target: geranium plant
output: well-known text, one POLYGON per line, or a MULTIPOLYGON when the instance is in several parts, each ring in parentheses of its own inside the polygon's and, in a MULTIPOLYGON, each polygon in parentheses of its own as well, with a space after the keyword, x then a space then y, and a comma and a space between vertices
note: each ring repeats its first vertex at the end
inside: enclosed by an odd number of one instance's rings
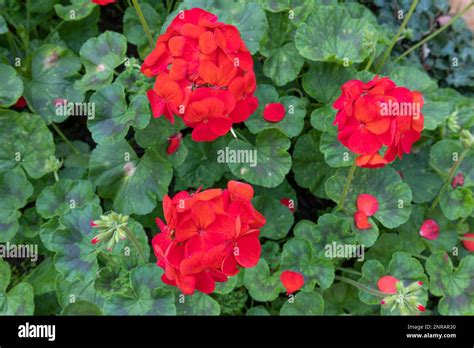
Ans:
POLYGON ((452 15, 447 4, 418 5, 419 1, 381 1, 167 0, 74 0, 28 1, 0 1, 0 315, 19 315, 474 315, 474 110, 472 74, 473 51, 462 16, 473 4, 452 15))

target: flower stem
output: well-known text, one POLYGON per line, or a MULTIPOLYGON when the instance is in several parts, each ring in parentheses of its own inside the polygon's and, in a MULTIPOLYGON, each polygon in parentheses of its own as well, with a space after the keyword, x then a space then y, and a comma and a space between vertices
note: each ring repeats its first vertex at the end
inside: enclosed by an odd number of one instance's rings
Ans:
POLYGON ((395 62, 397 62, 419 47, 433 38, 453 24, 456 20, 468 11, 474 4, 472 1, 469 5, 464 8, 464 10, 458 13, 453 17, 443 26, 428 36, 423 39, 406 51, 395 60, 395 62))
POLYGON ((340 270, 342 272, 353 274, 358 276, 362 276, 362 273, 354 270, 341 267, 336 267, 336 270, 340 270))
POLYGON ((80 155, 80 152, 74 145, 64 134, 55 123, 51 123, 52 128, 56 131, 56 132, 63 140, 73 151, 75 154, 80 155))
POLYGON ((148 260, 145 255, 136 237, 133 232, 128 229, 128 227, 125 227, 123 228, 128 237, 132 242, 132 243, 138 251, 140 255, 140 256, 146 265, 148 262, 148 260))
POLYGON ((53 172, 55 180, 57 183, 59 181, 59 177, 57 171, 55 171, 53 172))
POLYGON ((415 9, 419 1, 420 0, 414 0, 410 8, 408 13, 404 19, 397 33, 393 38, 389 46, 384 53, 384 54, 381 59, 378 63, 375 69, 377 73, 384 64, 386 60, 389 56, 394 46, 395 45, 407 24, 415 9))
POLYGON ((360 290, 368 293, 372 295, 377 297, 384 298, 390 295, 390 294, 378 291, 379 290, 372 289, 358 282, 346 277, 336 275, 335 278, 336 279, 346 283, 354 286, 360 290))
POLYGON ((340 199, 338 204, 336 208, 336 211, 341 211, 344 207, 344 203, 349 190, 350 186, 352 180, 357 166, 356 167, 356 162, 354 161, 349 171, 347 179, 340 199))
POLYGON ((431 210, 435 209, 439 202, 442 195, 452 181, 455 174, 459 166, 470 150, 470 148, 466 148, 468 149, 464 149, 459 158, 458 161, 455 162, 451 168, 449 173, 448 178, 441 188, 436 198, 433 202, 430 208, 431 210))
POLYGON ((237 129, 235 129, 231 128, 231 132, 234 138, 237 139, 240 137, 241 139, 250 144, 253 144, 237 129))
POLYGON ((150 44, 151 49, 155 48, 154 47, 154 41, 147 23, 142 12, 139 4, 137 0, 132 0, 133 5, 136 11, 142 26, 146 34, 150 44))

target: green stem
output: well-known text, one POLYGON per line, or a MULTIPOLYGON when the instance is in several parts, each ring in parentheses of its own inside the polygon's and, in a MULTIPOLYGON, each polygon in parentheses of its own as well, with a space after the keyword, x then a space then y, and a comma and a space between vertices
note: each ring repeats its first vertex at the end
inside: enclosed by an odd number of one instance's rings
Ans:
POLYGON ((374 48, 370 58, 364 70, 367 71, 369 71, 370 68, 375 59, 376 52, 375 48, 374 48))
POLYGON ((45 41, 47 41, 50 37, 52 35, 60 29, 65 22, 64 20, 61 20, 51 31, 44 40, 45 41))
POLYGON ((56 131, 56 132, 71 149, 76 155, 80 155, 80 152, 74 145, 64 134, 55 123, 51 123, 52 128, 56 131))
POLYGON ((56 183, 57 181, 58 183, 59 179, 57 171, 55 171, 53 172, 56 183))
POLYGON ((397 33, 392 40, 389 46, 385 52, 381 59, 378 63, 375 69, 377 73, 384 64, 386 60, 389 56, 393 48, 397 41, 407 24, 414 11, 415 10, 419 0, 414 0, 411 6, 407 15, 402 23, 397 33))
POLYGON ((439 202, 442 195, 452 181, 455 174, 459 166, 470 150, 470 148, 466 148, 468 149, 464 149, 459 158, 458 161, 455 162, 451 168, 449 173, 448 178, 441 188, 436 198, 433 202, 430 208, 431 210, 435 209, 439 202))
POLYGON ((427 42, 442 32, 450 26, 460 17, 468 11, 474 4, 474 2, 472 2, 467 6, 466 6, 464 10, 458 13, 449 21, 443 26, 425 38, 420 41, 416 44, 406 51, 395 60, 395 62, 397 62, 425 43, 427 42))
POLYGON ((250 144, 252 144, 242 133, 239 129, 238 129, 231 128, 231 132, 234 138, 237 139, 239 137, 246 142, 250 144))
POLYGON ((285 92, 289 94, 289 93, 294 92, 298 93, 298 94, 301 99, 304 95, 302 91, 299 88, 293 87, 290 88, 285 91, 285 92))
POLYGON ((349 173, 340 199, 335 211, 339 211, 343 209, 345 200, 350 187, 351 182, 352 180, 357 166, 355 160, 354 161, 349 171, 349 173))
POLYGON ((354 270, 341 267, 336 267, 336 270, 339 270, 346 273, 353 274, 358 276, 362 276, 362 273, 354 270))
POLYGON ((146 34, 150 44, 151 49, 155 48, 154 47, 154 41, 147 23, 142 12, 139 4, 137 0, 132 0, 133 5, 136 11, 142 26, 146 34))
POLYGON ((348 278, 341 276, 336 275, 335 278, 336 279, 346 283, 354 286, 360 290, 361 290, 370 294, 377 297, 384 298, 390 295, 391 294, 381 292, 377 290, 369 288, 362 284, 349 278, 348 278))
POLYGON ((458 237, 460 241, 461 240, 472 241, 474 242, 474 238, 472 237, 466 237, 460 236, 458 237))
POLYGON ((148 262, 148 260, 145 255, 136 237, 133 233, 134 232, 130 231, 127 227, 124 227, 124 230, 127 235, 127 237, 131 240, 135 247, 138 251, 145 264, 149 263, 148 262))
POLYGON ((428 257, 422 255, 416 254, 409 254, 413 257, 419 258, 426 261, 427 259, 428 261, 428 257))

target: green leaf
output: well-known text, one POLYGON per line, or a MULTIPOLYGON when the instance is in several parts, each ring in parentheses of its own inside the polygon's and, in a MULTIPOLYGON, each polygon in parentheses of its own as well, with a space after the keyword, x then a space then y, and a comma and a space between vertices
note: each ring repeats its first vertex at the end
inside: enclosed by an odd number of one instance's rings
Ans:
POLYGON ((159 145, 168 144, 168 139, 172 136, 178 133, 186 127, 184 123, 181 118, 177 117, 174 124, 172 124, 164 117, 156 118, 151 119, 149 125, 142 129, 136 130, 135 134, 135 138, 137 142, 141 147, 146 148, 155 148, 159 145))
POLYGON ((90 182, 85 180, 77 180, 61 179, 53 185, 45 187, 37 198, 36 205, 36 209, 41 216, 46 219, 56 216, 63 216, 73 209, 82 207, 89 204, 100 204, 99 199, 94 192, 95 191, 90 182))
POLYGON ((322 315, 324 311, 324 301, 320 294, 314 291, 309 293, 305 292, 300 292, 291 300, 295 302, 286 301, 281 308, 280 315, 289 315, 293 316, 306 315, 322 315))
POLYGON ((393 81, 398 85, 419 92, 426 93, 437 89, 437 83, 430 78, 426 73, 419 69, 414 67, 409 67, 397 66, 393 71, 390 76, 393 81))
POLYGON ((9 264, 0 257, 0 315, 33 315, 34 311, 34 297, 33 288, 30 284, 23 282, 16 285, 7 292, 11 277, 11 272, 9 264))
POLYGON ((456 220, 459 218, 464 218, 470 216, 474 208, 474 201, 472 189, 463 187, 459 187, 455 189, 450 186, 448 186, 446 190, 444 190, 440 197, 440 207, 444 215, 450 220, 456 220))
POLYGON ((154 150, 148 149, 140 160, 129 144, 124 140, 113 144, 98 145, 91 154, 89 178, 96 185, 100 196, 113 199, 113 209, 124 214, 148 214, 156 207, 157 201, 162 199, 167 192, 172 178, 172 169, 169 163, 154 150))
POLYGON ((358 19, 352 18, 348 11, 342 6, 337 5, 335 6, 320 6, 318 10, 311 13, 306 21, 297 29, 295 39, 296 46, 300 54, 307 59, 315 61, 320 61, 335 62, 349 64, 362 62, 370 53, 369 47, 375 45, 377 40, 377 34, 375 28, 364 19, 360 18, 358 19))
POLYGON ((183 181, 186 187, 191 188, 197 188, 201 186, 204 188, 210 188, 217 182, 228 169, 224 162, 219 162, 218 157, 218 151, 224 151, 227 143, 226 139, 221 137, 212 142, 195 142, 192 140, 190 134, 183 139, 184 144, 189 151, 185 161, 176 168, 178 178, 183 181))
POLYGON ((305 279, 305 284, 303 289, 312 290, 317 282, 322 289, 327 289, 333 282, 335 269, 331 262, 317 256, 317 252, 313 249, 310 242, 306 239, 294 238, 286 242, 283 248, 281 266, 281 271, 288 270, 295 271, 301 273, 305 279))
MULTIPOLYGON (((302 85, 305 92, 315 99, 325 104, 332 104, 341 93, 341 86, 346 82, 355 76, 355 70, 351 68, 347 68, 335 63, 311 63, 308 72, 302 77, 302 85)), ((335 111, 332 112, 333 118, 335 115, 335 111)))
POLYGON ((266 308, 262 306, 255 306, 257 307, 253 307, 248 310, 247 309, 246 315, 249 316, 270 316, 270 314, 266 308))
POLYGON ((18 76, 16 70, 12 67, 8 65, 4 64, 0 64, 0 80, 2 81, 2 85, 0 89, 0 107, 7 108, 16 103, 18 99, 22 96, 23 92, 23 84, 22 80, 18 76))
POLYGON ((294 27, 290 18, 289 13, 273 13, 267 12, 266 15, 268 23, 269 28, 272 28, 272 30, 267 30, 264 35, 260 43, 259 53, 260 53, 265 57, 270 58, 273 52, 284 46, 291 37, 289 36, 294 36, 294 27))
POLYGON ((33 52, 31 79, 25 79, 25 88, 24 95, 28 103, 32 110, 42 116, 47 123, 64 121, 70 114, 62 112, 56 105, 57 99, 65 100, 69 103, 79 103, 83 101, 85 94, 74 87, 74 81, 81 67, 79 58, 71 51, 64 47, 51 44, 44 44, 33 52))
POLYGON ((229 145, 229 149, 236 154, 243 150, 248 154, 249 159, 251 154, 256 154, 256 162, 252 163, 228 163, 231 172, 240 179, 244 179, 250 183, 270 188, 275 187, 282 183, 291 167, 291 156, 287 151, 292 143, 282 133, 276 130, 265 130, 257 135, 255 142, 255 146, 244 141, 233 139, 229 145))
POLYGON ((84 281, 89 281, 95 278, 98 267, 95 248, 91 241, 94 235, 90 221, 96 219, 102 212, 100 205, 87 205, 86 207, 73 209, 67 214, 60 218, 60 224, 59 228, 53 231, 51 237, 50 246, 56 253, 54 260, 55 268, 69 281, 73 281, 77 280, 84 281))
POLYGON ((130 273, 131 290, 130 294, 125 295, 121 294, 117 294, 107 299, 104 305, 104 313, 108 315, 176 315, 175 296, 170 290, 166 290, 166 286, 161 280, 163 270, 154 264, 149 264, 138 267, 130 273))
POLYGON ((295 45, 291 42, 269 52, 269 57, 265 60, 263 68, 263 73, 274 81, 277 86, 283 86, 297 78, 304 63, 304 58, 297 54, 295 45))
POLYGON ((8 33, 9 30, 8 29, 7 24, 3 16, 0 15, 0 35, 7 33, 8 33))
POLYGON ((95 316, 102 315, 101 309, 95 304, 85 301, 78 301, 68 305, 62 310, 61 315, 68 316, 95 316))
MULTIPOLYGON (((128 7, 123 17, 123 32, 128 42, 129 42, 139 47, 145 45, 149 45, 148 40, 135 9, 136 8, 128 7)), ((162 15, 164 11, 164 6, 160 3, 159 13, 149 4, 143 1, 140 6, 146 22, 151 32, 152 37, 154 37, 158 34, 163 23, 162 15)))
POLYGON ((294 217, 292 212, 284 205, 278 199, 270 198, 265 195, 261 195, 253 198, 252 202, 255 209, 265 216, 267 222, 264 227, 260 229, 261 233, 259 236, 275 240, 285 238, 294 222, 294 217))
POLYGON ((122 63, 126 57, 127 43, 126 38, 122 35, 118 33, 110 31, 106 31, 97 37, 89 39, 81 48, 80 55, 82 63, 86 69, 86 73, 81 80, 76 82, 76 87, 82 91, 93 90, 97 90, 111 83, 113 79, 114 69, 122 63))
POLYGON ((323 158, 323 154, 318 150, 320 146, 319 141, 320 141, 318 131, 312 130, 307 133, 299 137, 295 145, 293 153, 293 161, 292 170, 295 176, 295 180, 299 186, 309 189, 316 197, 327 198, 324 188, 324 184, 329 177, 334 173, 334 170, 326 165, 323 158))
MULTIPOLYGON (((356 201, 359 194, 370 194, 377 198, 380 207, 373 217, 379 221, 387 228, 395 228, 407 221, 411 212, 411 204, 412 196, 411 191, 408 185, 404 183, 396 171, 388 166, 380 169, 369 169, 357 168, 356 172, 350 186, 345 202, 345 209, 351 217, 356 210, 356 201)), ((326 191, 329 197, 335 202, 339 202, 341 194, 347 178, 347 169, 339 169, 326 183, 326 191)))
POLYGON ((66 308, 69 304, 80 301, 85 301, 96 304, 100 308, 102 307, 104 302, 104 298, 97 292, 94 286, 95 284, 95 278, 91 280, 85 281, 76 280, 71 282, 66 280, 62 275, 58 275, 56 279, 56 291, 58 302, 62 308, 66 308))
POLYGON ((423 206, 419 205, 412 205, 412 211, 411 218, 405 223, 401 225, 397 228, 402 242, 402 247, 403 251, 413 254, 418 255, 424 251, 426 247, 425 242, 426 240, 419 235, 419 231, 421 226, 425 219, 425 210, 423 206))
POLYGON ((279 12, 287 10, 291 9, 290 8, 290 0, 257 0, 260 5, 266 10, 272 12, 279 12))
POLYGON ((209 0, 185 0, 184 4, 187 9, 197 8, 201 8, 214 14, 218 17, 218 21, 223 23, 235 25, 239 30, 241 36, 251 54, 255 54, 259 48, 259 44, 268 26, 264 11, 257 2, 250 0, 235 0, 231 1, 209 0))
POLYGON ((6 242, 11 240, 17 232, 19 227, 18 219, 21 215, 19 209, 24 207, 27 203, 28 198, 33 194, 33 186, 30 184, 22 170, 14 170, 0 173, 0 242, 6 242))
POLYGON ((278 93, 272 85, 258 85, 255 95, 259 100, 259 107, 245 122, 245 124, 254 135, 268 129, 277 129, 279 130, 288 137, 295 137, 302 132, 304 125, 304 120, 306 113, 306 100, 292 96, 286 96, 279 98, 278 93), (279 122, 275 123, 266 121, 263 117, 263 112, 267 103, 275 103, 278 102, 284 105, 286 113, 284 118, 279 122))
MULTIPOLYGON (((454 164, 458 161, 460 156, 464 149, 460 143, 454 140, 444 139, 432 146, 430 153, 430 164, 446 181, 449 176, 449 173, 454 164)), ((455 175, 462 173, 464 177, 464 182, 463 187, 474 187, 474 152, 470 151, 460 164, 455 175)))
POLYGON ((472 315, 474 312, 474 256, 470 255, 462 259, 457 267, 453 266, 452 262, 447 253, 440 252, 431 255, 426 264, 426 268, 430 278, 430 290, 432 294, 441 298, 438 305, 439 312, 443 315, 472 315))
POLYGON ((244 281, 244 286, 248 289, 251 296, 254 300, 262 302, 271 301, 275 300, 283 289, 280 279, 280 272, 270 273, 269 267, 265 259, 261 258, 258 264, 254 267, 245 270, 244 281))
POLYGON ((368 306, 360 301, 357 288, 351 285, 344 283, 335 283, 323 293, 324 303, 324 315, 343 315, 347 314, 354 315, 362 315, 373 314, 373 306, 368 306))
MULTIPOLYGON (((366 260, 374 259, 379 261, 384 267, 387 267, 390 261, 392 256, 395 252, 402 251, 403 247, 401 238, 395 233, 383 233, 380 237, 372 247, 368 251, 366 254, 366 260)), ((416 234, 416 230, 412 232, 416 234)))
POLYGON ((196 292, 196 293, 190 296, 184 296, 184 303, 178 302, 176 306, 177 310, 177 315, 194 316, 216 316, 220 314, 220 306, 218 302, 208 295, 200 292, 196 292))
MULTIPOLYGON (((358 281, 365 286, 374 290, 378 290, 377 283, 380 277, 387 275, 393 276, 403 282, 404 286, 407 286, 416 281, 422 281, 423 283, 427 283, 427 279, 423 267, 420 262, 407 253, 403 252, 394 253, 388 266, 386 269, 378 260, 370 260, 365 262, 362 268, 362 276, 358 281)), ((363 303, 376 305, 380 303, 380 298, 361 290, 359 292, 359 297, 363 303)), ((420 304, 425 304, 427 299, 426 292, 425 291, 421 299, 420 304)), ((395 311, 390 314, 400 314, 395 311)), ((385 314, 384 309, 381 310, 385 314)))
POLYGON ((12 111, 0 111, 0 137, 2 140, 2 145, 0 148, 0 171, 5 171, 20 166, 27 172, 30 177, 37 179, 51 171, 46 164, 54 154, 54 142, 51 134, 41 117, 32 114, 24 113, 20 114, 12 111))
POLYGON ((325 162, 331 167, 347 167, 351 165, 355 159, 355 154, 348 150, 337 138, 337 131, 336 127, 332 126, 328 129, 321 136, 319 149, 324 155, 325 162))
POLYGON ((59 35, 62 40, 67 43, 68 47, 78 54, 82 46, 85 42, 91 38, 99 35, 98 23, 100 16, 100 6, 97 6, 92 12, 92 13, 83 19, 78 21, 69 21, 64 23, 58 30, 59 35))
POLYGON ((58 17, 65 21, 78 21, 90 15, 94 9, 97 5, 92 2, 88 0, 71 0, 71 4, 66 6, 59 4, 54 5, 54 8, 58 17))
POLYGON ((148 99, 144 96, 138 96, 133 99, 129 106, 127 106, 123 85, 113 84, 100 89, 91 96, 90 100, 96 107, 95 116, 88 119, 88 127, 92 134, 93 140, 100 144, 116 142, 124 138, 128 133, 130 126, 140 129, 144 128, 148 125, 150 118, 150 113, 148 99))
POLYGON ((425 203, 430 201, 436 197, 443 183, 435 172, 430 168, 428 153, 429 144, 428 144, 413 148, 411 154, 404 155, 403 160, 395 161, 394 168, 402 175, 404 182, 410 186, 413 194, 413 202, 418 203, 425 203))
POLYGON ((317 224, 307 220, 301 220, 296 226, 294 230, 295 237, 307 240, 311 244, 313 252, 318 257, 331 259, 331 256, 326 255, 328 246, 332 249, 333 244, 342 245, 355 244, 356 240, 356 236, 352 232, 350 228, 350 224, 345 220, 333 214, 325 214, 320 216, 317 224))

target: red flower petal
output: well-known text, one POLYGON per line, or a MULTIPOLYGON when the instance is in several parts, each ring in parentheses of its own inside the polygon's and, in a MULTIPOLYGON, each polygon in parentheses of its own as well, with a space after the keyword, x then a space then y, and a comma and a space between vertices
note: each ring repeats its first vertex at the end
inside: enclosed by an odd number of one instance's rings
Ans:
POLYGON ((280 279, 282 283, 286 290, 286 294, 291 294, 299 290, 304 284, 304 279, 303 275, 297 272, 291 271, 283 271, 280 276, 280 279))
POLYGON ((386 293, 393 294, 397 293, 396 283, 400 280, 392 276, 383 276, 378 280, 377 285, 378 289, 382 292, 386 293))
POLYGON ((368 218, 364 211, 358 211, 354 213, 354 220, 355 224, 358 229, 370 229, 372 226, 368 220, 368 218))
POLYGON ((359 194, 357 198, 356 204, 359 211, 363 211, 367 216, 371 216, 375 214, 377 212, 379 208, 379 204, 377 198, 369 194, 359 194))
POLYGON ((439 237, 439 233, 440 231, 438 223, 433 219, 429 219, 424 221, 420 229, 420 235, 424 238, 430 240, 435 240, 439 237))
POLYGON ((473 252, 474 250, 474 233, 468 233, 463 235, 464 238, 469 238, 472 240, 462 240, 462 243, 465 248, 469 251, 473 252))
POLYGON ((285 116, 286 111, 284 105, 280 103, 270 103, 265 106, 265 108, 263 112, 263 116, 266 121, 269 122, 275 123, 281 121, 285 116))

